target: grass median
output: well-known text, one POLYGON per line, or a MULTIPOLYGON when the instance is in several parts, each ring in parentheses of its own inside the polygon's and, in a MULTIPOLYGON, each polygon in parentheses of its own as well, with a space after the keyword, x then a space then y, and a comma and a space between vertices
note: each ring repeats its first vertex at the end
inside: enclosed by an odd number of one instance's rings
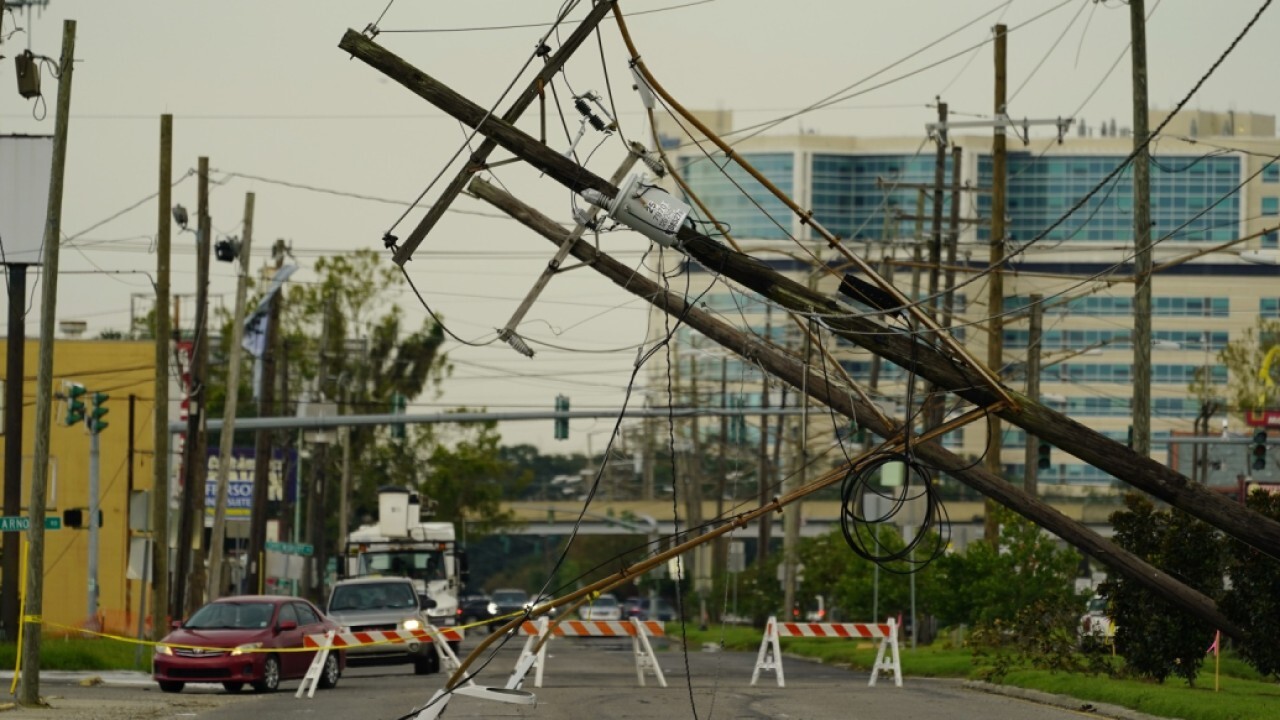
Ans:
MULTIPOLYGON (((1192 720, 1250 720, 1276 717, 1280 709, 1280 684, 1268 680, 1228 652, 1222 654, 1216 691, 1213 657, 1207 658, 1194 687, 1172 678, 1163 683, 1112 677, 1102 674, 1083 674, 1040 670, 1022 666, 1008 669, 999 684, 1072 697, 1087 703, 1108 703, 1156 716, 1192 720)), ((900 645, 900 660, 907 683, 911 677, 939 677, 980 680, 988 676, 987 658, 977 657, 970 648, 939 639, 932 644, 911 649, 908 642, 900 645)), ((870 672, 877 649, 874 641, 795 638, 781 638, 780 643, 783 653, 814 659, 826 664, 870 672)), ((710 643, 731 650, 757 652, 762 639, 762 630, 738 626, 712 627, 705 631, 688 624, 684 627, 690 650, 698 650, 710 643)), ((673 623, 667 625, 668 638, 678 643, 682 628, 673 623)), ((1120 669, 1124 660, 1117 658, 1113 664, 1120 669)))

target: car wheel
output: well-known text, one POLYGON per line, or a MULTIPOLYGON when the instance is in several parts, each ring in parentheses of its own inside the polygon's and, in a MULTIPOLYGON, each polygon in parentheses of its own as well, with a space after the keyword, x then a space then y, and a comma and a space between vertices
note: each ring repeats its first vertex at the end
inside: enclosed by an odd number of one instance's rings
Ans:
POLYGON ((178 693, 182 691, 185 685, 183 682, 171 681, 158 681, 158 684, 161 690, 166 693, 178 693))
POLYGON ((432 647, 429 655, 414 660, 414 669, 415 675, 422 675, 433 674, 439 672, 439 658, 432 647))
POLYGON ((253 682, 253 687, 255 691, 260 693, 269 692, 274 692, 278 689, 280 680, 280 664, 278 658, 274 655, 269 655, 264 659, 263 670, 263 675, 261 680, 253 682))
POLYGON ((243 689, 244 683, 242 682, 224 682, 222 684, 225 690, 230 693, 238 693, 243 689))
POLYGON ((341 675, 337 654, 332 652, 327 655, 318 683, 318 687, 322 689, 329 689, 333 688, 337 685, 341 675))

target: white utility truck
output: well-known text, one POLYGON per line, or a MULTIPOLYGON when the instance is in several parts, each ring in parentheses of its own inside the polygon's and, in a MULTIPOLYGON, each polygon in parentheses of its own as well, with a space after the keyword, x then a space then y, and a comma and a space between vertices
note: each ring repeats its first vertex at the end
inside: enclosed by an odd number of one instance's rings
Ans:
POLYGON ((457 624, 459 607, 458 598, 466 577, 465 553, 457 547, 454 524, 447 522, 428 522, 421 519, 422 504, 418 494, 402 487, 384 486, 378 490, 379 516, 376 524, 364 525, 352 531, 346 539, 343 560, 339 565, 340 577, 401 576, 411 578, 417 592, 435 602, 427 611, 431 624, 437 627, 449 627, 457 624))

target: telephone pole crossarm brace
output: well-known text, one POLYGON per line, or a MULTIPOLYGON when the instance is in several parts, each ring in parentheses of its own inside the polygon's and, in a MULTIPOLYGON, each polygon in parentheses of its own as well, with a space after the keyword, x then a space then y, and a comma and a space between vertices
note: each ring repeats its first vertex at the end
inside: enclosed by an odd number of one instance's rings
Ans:
MULTIPOLYGON (((514 123, 541 93, 542 88, 561 70, 569 58, 592 33, 614 4, 615 0, 600 0, 562 44, 558 51, 550 52, 545 58, 545 63, 524 91, 516 97, 512 105, 500 118, 507 123, 514 123)), ((466 164, 446 187, 425 216, 406 239, 395 251, 393 259, 397 264, 403 266, 460 193, 471 176, 483 167, 488 157, 499 145, 487 138, 475 148, 466 164)), ((489 113, 485 113, 486 119, 493 116, 489 113)), ((370 40, 369 45, 378 47, 370 40)), ((355 32, 349 30, 348 35, 355 32)))
MULTIPOLYGON (((679 231, 678 240, 683 250, 701 264, 791 309, 818 315, 829 330, 981 407, 1089 463, 1201 519, 1273 557, 1280 558, 1280 524, 1191 482, 1186 476, 1134 451, 1029 398, 1020 395, 1016 404, 1005 404, 1002 396, 1017 394, 1001 385, 998 393, 971 364, 958 364, 951 355, 907 332, 887 332, 884 324, 848 311, 848 307, 775 272, 755 258, 734 251, 686 226, 679 231)), ((483 123, 482 132, 574 192, 592 189, 610 198, 619 191, 607 181, 559 154, 510 124, 491 118, 485 110, 356 32, 348 30, 338 46, 465 124, 475 127, 483 123)))

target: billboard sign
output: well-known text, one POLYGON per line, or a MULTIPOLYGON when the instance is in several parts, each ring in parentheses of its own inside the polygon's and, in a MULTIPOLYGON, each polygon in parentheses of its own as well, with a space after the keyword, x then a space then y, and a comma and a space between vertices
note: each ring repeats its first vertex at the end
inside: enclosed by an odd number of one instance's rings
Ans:
POLYGON ((52 166, 53 136, 3 135, 0 139, 0 236, 3 240, 3 264, 13 264, 42 265, 42 248, 48 210, 48 196, 52 166))
MULTIPOLYGON (((255 447, 237 447, 232 450, 228 478, 227 519, 249 520, 251 513, 254 481, 255 447)), ((292 502, 296 496, 296 450, 275 448, 268 466, 268 503, 292 502)), ((220 458, 219 448, 209 448, 205 499, 205 515, 212 519, 216 508, 218 475, 220 458)))

